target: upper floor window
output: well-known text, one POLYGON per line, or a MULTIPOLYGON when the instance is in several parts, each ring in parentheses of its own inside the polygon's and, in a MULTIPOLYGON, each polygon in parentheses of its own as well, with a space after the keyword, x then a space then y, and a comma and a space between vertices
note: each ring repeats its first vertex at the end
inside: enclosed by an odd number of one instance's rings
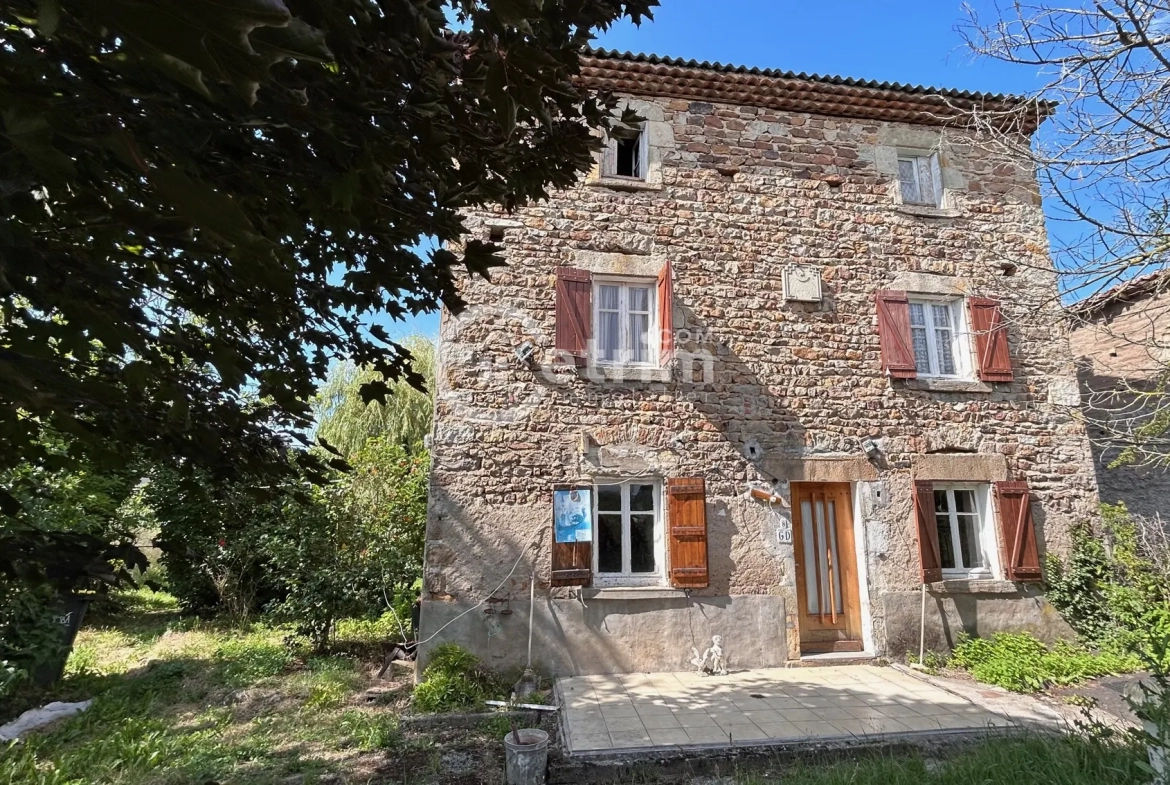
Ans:
POLYGON ((643 127, 618 126, 611 129, 603 157, 601 174, 605 177, 621 177, 642 180, 646 179, 648 151, 646 145, 646 133, 643 127))
POLYGON ((937 154, 930 155, 900 155, 898 159, 898 179, 902 203, 932 206, 941 206, 943 194, 941 172, 937 154))
POLYGON ((596 585, 654 585, 663 583, 665 558, 659 484, 644 480, 598 484, 595 489, 597 530, 594 560, 594 579, 596 585))
POLYGON ((655 348, 653 340, 655 318, 654 287, 651 282, 640 282, 598 279, 595 283, 594 301, 596 310, 594 321, 595 327, 594 358, 596 362, 634 365, 655 363, 655 348))
POLYGON ((968 371, 967 353, 970 347, 959 340, 961 317, 958 300, 943 301, 935 300, 916 300, 912 298, 909 302, 910 329, 916 369, 919 376, 957 377, 967 376, 968 371))

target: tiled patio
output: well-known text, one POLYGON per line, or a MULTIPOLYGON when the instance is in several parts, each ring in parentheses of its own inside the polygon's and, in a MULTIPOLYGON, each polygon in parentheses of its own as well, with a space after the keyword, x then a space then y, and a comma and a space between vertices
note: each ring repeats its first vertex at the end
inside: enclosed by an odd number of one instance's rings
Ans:
POLYGON ((690 673, 670 673, 572 677, 558 681, 563 709, 563 742, 570 755, 590 755, 667 748, 711 748, 899 736, 913 736, 972 731, 1015 724, 1008 717, 985 710, 963 698, 891 668, 868 666, 844 666, 812 668, 764 669, 705 677, 690 673))

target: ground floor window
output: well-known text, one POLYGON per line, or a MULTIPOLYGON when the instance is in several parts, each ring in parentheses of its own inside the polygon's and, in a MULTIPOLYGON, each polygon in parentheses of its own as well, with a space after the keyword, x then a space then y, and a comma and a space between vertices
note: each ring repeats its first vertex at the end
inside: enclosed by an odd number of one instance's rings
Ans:
POLYGON ((594 577, 596 585, 611 586, 641 586, 662 584, 665 574, 662 518, 661 483, 644 479, 615 480, 597 482, 594 495, 596 507, 596 546, 594 550, 594 577))
POLYGON ((943 486, 936 484, 934 488, 935 514, 938 528, 941 564, 945 576, 989 578, 994 577, 996 547, 994 531, 989 510, 987 485, 955 485, 943 486))

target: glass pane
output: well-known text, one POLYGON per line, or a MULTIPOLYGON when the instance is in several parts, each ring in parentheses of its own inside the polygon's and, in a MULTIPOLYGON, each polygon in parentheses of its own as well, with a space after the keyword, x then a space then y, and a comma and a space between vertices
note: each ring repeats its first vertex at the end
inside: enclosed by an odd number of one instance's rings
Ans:
POLYGON ((936 516, 943 516, 949 513, 948 495, 944 490, 935 490, 934 493, 935 508, 936 516))
POLYGON ((950 306, 942 304, 932 304, 931 307, 933 324, 936 328, 945 329, 950 329, 953 327, 952 322, 952 310, 950 306))
POLYGON ((938 532, 941 561, 942 568, 955 568, 953 540, 951 525, 951 518, 950 501, 947 491, 943 490, 934 490, 936 521, 938 532))
POLYGON ((615 311, 619 310, 619 305, 620 287, 612 285, 601 285, 598 287, 599 307, 602 310, 611 310, 615 311))
POLYGON ((598 497, 598 511, 604 511, 621 512, 621 485, 602 485, 597 487, 598 497))
POLYGON ((815 538, 813 532, 812 513, 810 500, 803 500, 801 506, 801 531, 803 563, 807 610, 808 614, 819 614, 819 593, 816 581, 816 557, 815 538))
POLYGON ((974 494, 973 490, 954 490, 954 495, 957 512, 962 513, 972 514, 976 513, 974 494))
POLYGON ((619 357, 620 333, 619 326, 620 314, 616 312, 604 312, 599 312, 598 336, 597 349, 599 358, 605 361, 617 361, 619 357))
POLYGON ((903 202, 920 202, 921 198, 918 183, 917 173, 914 159, 899 159, 898 164, 898 172, 903 202))
POLYGON ((654 486, 647 484, 637 484, 630 486, 631 511, 637 512, 642 511, 654 511, 654 486))
POLYGON ((630 362, 647 362, 649 358, 648 345, 649 315, 645 314, 630 313, 630 362))
POLYGON ((918 373, 927 374, 931 373, 927 336, 925 328, 912 327, 911 330, 916 369, 918 373))
POLYGON ((937 330, 935 338, 936 346, 938 353, 939 373, 947 375, 955 375, 955 367, 954 356, 952 346, 952 333, 948 330, 937 330))
POLYGON ((603 573, 620 573, 622 568, 622 526, 620 514, 598 514, 598 572, 603 573))
POLYGON ((835 513, 835 502, 829 500, 828 505, 829 521, 830 550, 832 557, 832 567, 831 576, 833 584, 833 595, 836 614, 843 614, 843 607, 841 589, 841 574, 840 557, 837 542, 837 523, 835 513))
POLYGON ((962 561, 961 567, 968 568, 983 568, 987 566, 981 546, 978 530, 978 517, 973 515, 958 515, 960 547, 960 553, 962 561))
POLYGON ((635 311, 648 312, 650 309, 650 289, 645 287, 631 287, 629 290, 629 311, 635 311))
POLYGON ((654 515, 634 514, 630 518, 631 572, 636 573, 651 573, 655 571, 654 522, 654 515))
POLYGON ((910 322, 912 326, 926 326, 925 317, 924 304, 920 303, 909 303, 910 322))
POLYGON ((814 504, 816 535, 817 533, 816 550, 816 557, 819 570, 819 586, 821 593, 821 602, 817 612, 828 612, 829 576, 826 556, 828 547, 825 526, 825 516, 824 503, 817 500, 814 504))
POLYGON ((931 171, 930 160, 928 157, 920 157, 915 160, 918 167, 919 199, 922 203, 931 204, 937 204, 937 196, 934 192, 934 186, 933 175, 931 171))

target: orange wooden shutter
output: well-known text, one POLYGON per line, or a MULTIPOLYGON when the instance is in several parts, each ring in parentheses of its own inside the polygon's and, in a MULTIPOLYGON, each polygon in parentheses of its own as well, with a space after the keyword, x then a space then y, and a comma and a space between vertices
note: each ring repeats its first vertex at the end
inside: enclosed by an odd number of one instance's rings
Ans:
POLYGON ((1003 481, 994 483, 1002 535, 1002 547, 1005 575, 1009 580, 1021 582, 1040 582, 1042 577, 1036 533, 1031 510, 1029 487, 1025 481, 1003 481))
POLYGON ((557 270, 555 310, 555 345, 558 353, 572 357, 575 365, 581 367, 586 365, 588 354, 588 345, 591 334, 592 300, 592 285, 590 271, 560 266, 557 270))
POLYGON ((967 300, 972 330, 975 335, 978 370, 978 375, 981 380, 995 382, 1010 382, 1013 378, 1006 327, 999 302, 986 298, 972 297, 967 300))
MULTIPOLYGON (((551 567, 550 586, 590 586, 592 579, 592 542, 556 543, 556 523, 554 518, 552 529, 551 567)), ((591 490, 591 486, 557 485, 554 490, 572 489, 591 490)))
POLYGON ((881 290, 875 294, 877 308, 882 370, 893 378, 916 378, 917 374, 911 334, 908 299, 905 291, 881 290))
POLYGON ((942 567, 934 498, 933 485, 928 481, 914 481, 914 510, 921 569, 921 582, 931 583, 942 580, 942 567))
POLYGON ((705 509, 705 484, 703 478, 675 478, 667 481, 671 584, 680 588, 705 588, 709 583, 707 527, 705 509))
POLYGON ((666 366, 674 356, 673 299, 673 270, 671 262, 667 261, 658 275, 657 284, 657 291, 661 337, 660 354, 660 365, 666 366))

